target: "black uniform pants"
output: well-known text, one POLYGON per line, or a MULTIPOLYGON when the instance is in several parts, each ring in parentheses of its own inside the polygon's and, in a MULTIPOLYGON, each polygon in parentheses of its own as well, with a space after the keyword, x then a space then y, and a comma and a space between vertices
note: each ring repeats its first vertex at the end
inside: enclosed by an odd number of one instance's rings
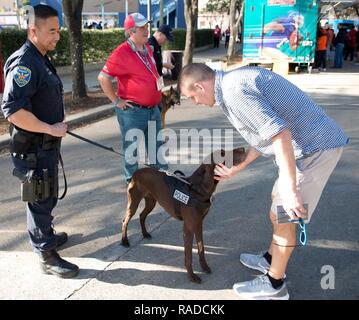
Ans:
MULTIPOLYGON (((56 246, 53 227, 52 226, 52 219, 53 221, 52 211, 55 207, 57 203, 57 198, 53 195, 46 199, 32 203, 26 202, 27 224, 27 229, 30 239, 30 240, 35 252, 43 251, 47 251, 55 248, 56 246)), ((37 161, 35 173, 40 177, 43 175, 43 169, 48 169, 48 173, 49 177, 54 177, 55 183, 58 184, 58 167, 60 148, 48 150, 37 149, 37 161)), ((29 169, 26 160, 22 160, 14 157, 12 159, 14 164, 17 169, 23 172, 27 171, 29 169)))

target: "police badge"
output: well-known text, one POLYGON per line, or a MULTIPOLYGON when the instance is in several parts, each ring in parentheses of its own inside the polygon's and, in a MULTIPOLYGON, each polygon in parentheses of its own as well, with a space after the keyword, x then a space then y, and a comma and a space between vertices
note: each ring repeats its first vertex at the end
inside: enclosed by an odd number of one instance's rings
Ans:
POLYGON ((23 87, 28 84, 31 78, 31 70, 26 67, 22 66, 17 66, 14 71, 14 80, 19 87, 23 87))

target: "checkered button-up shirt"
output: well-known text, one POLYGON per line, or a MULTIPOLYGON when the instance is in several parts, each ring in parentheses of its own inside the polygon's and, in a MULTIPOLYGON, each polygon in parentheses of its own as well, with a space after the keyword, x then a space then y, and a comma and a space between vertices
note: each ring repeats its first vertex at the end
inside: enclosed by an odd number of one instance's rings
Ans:
POLYGON ((317 151, 335 148, 348 144, 348 138, 340 127, 313 101, 306 94, 293 84, 279 75, 263 68, 257 67, 243 67, 226 73, 217 71, 215 82, 215 94, 216 100, 229 120, 247 142, 264 155, 274 155, 272 138, 285 129, 291 132, 295 158, 300 158, 311 154, 317 151))

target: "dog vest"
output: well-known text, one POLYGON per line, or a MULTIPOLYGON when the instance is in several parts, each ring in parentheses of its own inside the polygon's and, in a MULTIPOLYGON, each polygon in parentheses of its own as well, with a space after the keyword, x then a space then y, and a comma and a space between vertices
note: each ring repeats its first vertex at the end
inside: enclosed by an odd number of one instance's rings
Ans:
POLYGON ((204 201, 196 198, 195 191, 191 187, 191 186, 176 178, 176 177, 164 175, 164 179, 169 189, 171 194, 176 216, 179 220, 183 220, 180 213, 181 205, 202 209, 209 208, 211 204, 211 200, 204 201))

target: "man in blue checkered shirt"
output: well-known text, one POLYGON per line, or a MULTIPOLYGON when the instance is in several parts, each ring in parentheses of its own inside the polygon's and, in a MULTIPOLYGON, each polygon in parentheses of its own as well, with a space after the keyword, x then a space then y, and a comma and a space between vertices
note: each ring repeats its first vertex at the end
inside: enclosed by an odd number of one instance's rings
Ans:
POLYGON ((344 147, 349 140, 343 131, 319 106, 297 87, 279 75, 259 67, 244 67, 228 72, 215 72, 206 65, 193 63, 183 68, 178 83, 180 91, 197 104, 212 106, 217 102, 229 120, 250 146, 245 161, 238 165, 228 168, 221 163, 215 167, 216 180, 223 180, 231 178, 246 167, 261 155, 267 156, 274 155, 279 174, 272 191, 272 203, 269 215, 273 225, 273 238, 268 251, 257 254, 241 254, 240 261, 249 268, 261 271, 264 275, 253 280, 234 284, 233 289, 241 299, 290 299, 284 278, 287 264, 296 244, 296 223, 278 223, 277 212, 278 206, 282 206, 291 219, 297 220, 301 218, 308 224, 317 205, 325 185, 339 160, 344 147))

